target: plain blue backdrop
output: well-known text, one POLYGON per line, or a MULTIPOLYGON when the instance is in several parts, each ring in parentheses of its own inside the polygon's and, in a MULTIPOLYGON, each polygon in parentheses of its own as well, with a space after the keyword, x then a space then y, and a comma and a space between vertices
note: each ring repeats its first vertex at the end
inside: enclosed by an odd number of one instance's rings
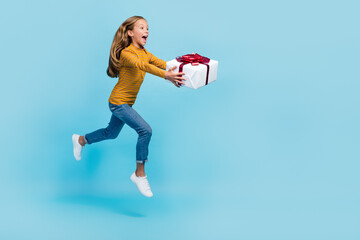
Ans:
POLYGON ((1 4, 0 13, 1 36, 0 149, 0 239, 88 239, 178 239, 317 240, 360 240, 359 147, 360 143, 359 112, 360 18, 358 1, 155 1, 13 1, 1 4), (106 75, 110 48, 115 32, 123 21, 134 14, 143 16, 148 20, 150 35, 146 48, 156 56, 167 61, 184 54, 195 52, 219 61, 218 80, 198 90, 176 87, 162 79, 147 73, 134 107, 153 129, 146 171, 155 196, 149 199, 141 196, 129 178, 135 167, 136 132, 126 125, 117 139, 85 146, 81 162, 75 161, 72 152, 71 134, 83 134, 106 126, 111 116, 106 102, 116 81, 106 75))

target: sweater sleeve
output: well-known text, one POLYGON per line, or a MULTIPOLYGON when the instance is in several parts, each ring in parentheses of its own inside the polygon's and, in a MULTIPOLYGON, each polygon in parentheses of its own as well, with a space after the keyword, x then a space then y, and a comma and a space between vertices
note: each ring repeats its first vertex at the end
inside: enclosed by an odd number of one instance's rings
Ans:
POLYGON ((149 73, 160 77, 165 78, 165 71, 161 69, 156 66, 149 63, 145 62, 140 59, 134 54, 132 52, 125 49, 121 51, 120 58, 120 62, 123 66, 130 67, 134 67, 149 73))
POLYGON ((153 65, 157 66, 157 67, 165 70, 166 68, 166 61, 163 60, 158 58, 152 54, 153 53, 148 52, 150 56, 150 60, 149 63, 153 65))

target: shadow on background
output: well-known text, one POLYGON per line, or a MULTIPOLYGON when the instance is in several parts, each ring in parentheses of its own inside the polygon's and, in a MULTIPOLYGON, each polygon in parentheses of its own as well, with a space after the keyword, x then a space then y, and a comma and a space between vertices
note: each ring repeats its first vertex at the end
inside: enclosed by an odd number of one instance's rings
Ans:
POLYGON ((99 194, 93 194, 81 193, 79 194, 70 194, 56 197, 53 201, 60 203, 68 204, 83 205, 105 209, 112 212, 125 215, 130 217, 134 217, 141 218, 146 216, 139 207, 141 204, 142 199, 137 196, 106 196, 99 194))

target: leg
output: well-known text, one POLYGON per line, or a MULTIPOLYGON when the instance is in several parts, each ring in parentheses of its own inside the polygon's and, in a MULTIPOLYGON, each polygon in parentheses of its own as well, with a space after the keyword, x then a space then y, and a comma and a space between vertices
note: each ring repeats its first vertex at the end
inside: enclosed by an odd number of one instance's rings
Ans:
POLYGON ((90 144, 109 139, 114 139, 116 138, 123 127, 124 126, 124 122, 118 118, 116 116, 112 115, 107 127, 99 129, 93 132, 89 133, 84 136, 79 137, 79 142, 81 145, 85 145, 85 143, 86 143, 90 144))
POLYGON ((132 174, 130 178, 132 182, 136 185, 138 189, 144 196, 149 197, 153 196, 149 183, 145 174, 144 167, 145 163, 148 159, 147 160, 148 152, 148 147, 151 137, 152 133, 152 129, 150 127, 145 121, 132 107, 127 104, 123 104, 119 105, 110 105, 110 108, 114 115, 120 119, 136 131, 139 135, 136 147, 136 157, 137 167, 136 171, 132 174))
POLYGON ((138 134, 138 139, 136 147, 136 163, 137 161, 139 171, 144 173, 144 164, 148 159, 148 148, 149 144, 152 134, 152 130, 150 126, 146 122, 134 109, 127 104, 123 104, 119 105, 113 105, 112 111, 114 115, 120 119, 125 123, 135 130, 138 134))
POLYGON ((90 144, 108 139, 112 139, 116 138, 124 125, 124 122, 122 121, 118 118, 113 115, 112 115, 107 127, 105 128, 99 129, 84 136, 79 136, 78 134, 74 134, 72 137, 73 145, 73 150, 74 156, 77 161, 81 160, 81 155, 82 149, 85 145, 86 143, 90 144))

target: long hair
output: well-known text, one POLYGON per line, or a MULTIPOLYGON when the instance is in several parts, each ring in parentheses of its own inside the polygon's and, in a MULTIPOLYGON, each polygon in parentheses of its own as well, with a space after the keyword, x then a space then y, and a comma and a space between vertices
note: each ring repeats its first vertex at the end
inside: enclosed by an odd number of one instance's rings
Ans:
POLYGON ((128 47, 131 43, 131 38, 128 34, 128 30, 133 30, 136 21, 140 19, 147 20, 141 16, 132 16, 123 22, 120 26, 116 32, 111 46, 110 53, 109 61, 109 65, 107 69, 107 74, 108 76, 113 78, 118 77, 119 71, 119 65, 120 65, 119 61, 121 52, 124 48, 128 47))

